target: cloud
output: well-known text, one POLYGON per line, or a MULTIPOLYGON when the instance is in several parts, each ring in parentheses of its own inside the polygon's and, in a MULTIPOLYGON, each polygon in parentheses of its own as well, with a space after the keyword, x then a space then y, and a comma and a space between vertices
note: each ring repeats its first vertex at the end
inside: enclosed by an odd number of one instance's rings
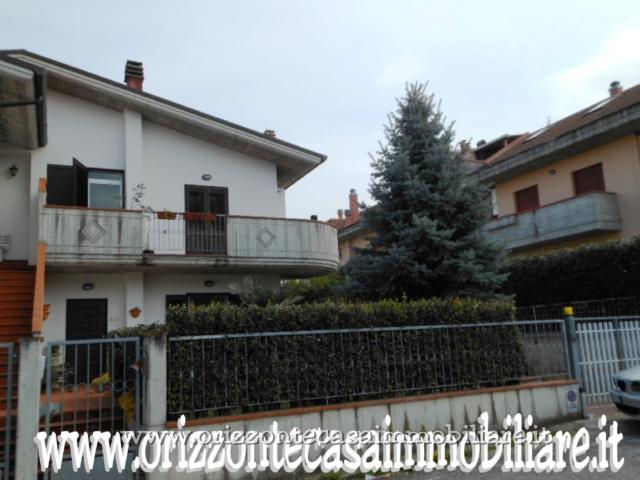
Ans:
POLYGON ((594 54, 580 63, 571 67, 546 76, 542 80, 542 88, 551 100, 553 120, 557 119, 579 109, 583 108, 607 96, 607 89, 611 81, 618 80, 625 86, 629 87, 640 82, 640 28, 625 28, 616 32, 598 47, 594 54))

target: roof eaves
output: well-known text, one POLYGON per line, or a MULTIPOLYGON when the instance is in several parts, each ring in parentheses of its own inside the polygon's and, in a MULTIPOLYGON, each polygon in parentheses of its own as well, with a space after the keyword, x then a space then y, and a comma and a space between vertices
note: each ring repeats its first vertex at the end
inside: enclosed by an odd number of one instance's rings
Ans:
POLYGON ((487 165, 476 170, 473 174, 479 181, 488 182, 503 180, 561 159, 569 155, 576 154, 620 137, 634 132, 640 129, 640 104, 636 104, 627 108, 619 110, 605 117, 567 132, 536 146, 487 165))
POLYGON ((12 58, 23 57, 50 64, 62 69, 78 74, 120 89, 124 92, 132 93, 153 101, 159 102, 168 106, 179 109, 207 120, 218 123, 254 136, 269 142, 299 151, 305 154, 318 158, 321 163, 325 161, 328 156, 289 142, 273 137, 257 131, 186 106, 149 93, 144 91, 130 88, 126 85, 61 62, 34 53, 23 49, 16 50, 0 50, 0 56, 7 56, 12 58))

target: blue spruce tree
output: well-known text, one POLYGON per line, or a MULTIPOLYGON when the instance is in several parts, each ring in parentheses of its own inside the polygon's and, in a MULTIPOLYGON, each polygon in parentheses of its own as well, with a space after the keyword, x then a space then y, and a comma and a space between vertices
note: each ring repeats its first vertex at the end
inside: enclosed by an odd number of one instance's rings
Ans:
POLYGON ((408 86, 404 97, 398 101, 398 110, 389 116, 389 124, 385 128, 386 144, 382 144, 372 163, 373 172, 370 193, 377 204, 363 212, 363 222, 378 235, 371 239, 371 246, 359 251, 345 268, 344 293, 352 297, 372 299, 406 297, 411 298, 466 296, 487 296, 493 294, 506 277, 500 271, 501 249, 486 238, 481 229, 489 217, 488 190, 470 176, 470 169, 461 152, 455 149, 452 125, 446 125, 443 115, 433 96, 425 94, 425 85, 413 84, 408 86))

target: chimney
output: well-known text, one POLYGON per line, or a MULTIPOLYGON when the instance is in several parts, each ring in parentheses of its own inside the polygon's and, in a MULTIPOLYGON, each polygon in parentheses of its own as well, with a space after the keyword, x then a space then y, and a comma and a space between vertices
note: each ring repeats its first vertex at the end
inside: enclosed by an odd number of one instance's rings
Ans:
POLYGON ((344 213, 343 209, 339 209, 337 210, 338 216, 339 219, 343 219, 344 217, 344 213))
POLYGON ((264 131, 264 135, 272 138, 276 138, 276 134, 275 130, 271 129, 267 129, 264 131))
POLYGON ((144 79, 143 66, 142 62, 127 60, 125 71, 125 82, 128 87, 139 90, 143 90, 143 83, 144 79))
POLYGON ((624 88, 623 87, 619 81, 612 81, 610 85, 609 91, 610 97, 615 97, 619 95, 623 92, 624 88))
POLYGON ((313 214, 311 215, 310 216, 310 220, 314 221, 318 221, 318 216, 314 214, 313 214))
POLYGON ((357 193, 355 189, 351 189, 349 196, 349 206, 350 208, 352 221, 355 222, 359 221, 359 210, 358 197, 357 193))

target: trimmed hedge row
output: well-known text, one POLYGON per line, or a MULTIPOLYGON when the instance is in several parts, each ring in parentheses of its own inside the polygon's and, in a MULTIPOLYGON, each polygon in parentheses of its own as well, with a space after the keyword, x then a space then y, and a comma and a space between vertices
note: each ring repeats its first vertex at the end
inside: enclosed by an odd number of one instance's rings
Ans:
POLYGON ((366 303, 329 302, 297 305, 243 306, 219 303, 204 307, 189 308, 185 306, 170 308, 166 317, 169 336, 239 333, 333 329, 425 325, 438 325, 508 321, 512 319, 514 310, 512 303, 503 301, 481 301, 470 299, 429 299, 414 301, 400 301, 388 300, 366 303))
MULTIPOLYGON (((183 413, 192 417, 209 416, 398 396, 511 384, 527 374, 521 336, 517 328, 506 324, 502 327, 469 327, 353 334, 333 334, 236 338, 171 342, 168 361, 168 411, 173 419, 183 413)), ((262 307, 215 304, 205 307, 176 307, 167 312, 169 337, 194 335, 307 330, 330 330, 351 328, 484 323, 511 321, 514 308, 510 302, 432 299, 412 302, 385 301, 373 303, 327 303, 262 307)))
POLYGON ((630 240, 610 242, 557 251, 548 254, 515 258, 508 264, 507 269, 510 275, 503 288, 506 294, 514 294, 518 305, 532 305, 640 295, 640 236, 630 240))

